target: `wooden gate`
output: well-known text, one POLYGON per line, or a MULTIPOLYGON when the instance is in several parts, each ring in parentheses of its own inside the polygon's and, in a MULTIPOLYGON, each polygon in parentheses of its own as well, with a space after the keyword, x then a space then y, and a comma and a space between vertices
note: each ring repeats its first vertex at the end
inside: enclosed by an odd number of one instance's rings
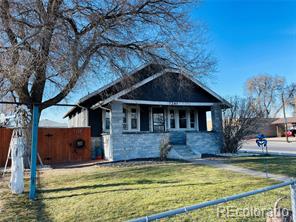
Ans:
MULTIPOLYGON (((5 162, 7 158, 9 145, 10 145, 10 141, 12 133, 12 129, 6 128, 0 128, 0 167, 5 165, 5 162)), ((10 162, 9 163, 10 165, 10 162)))
MULTIPOLYGON (((38 137, 38 152, 44 164, 63 163, 78 162, 87 161, 91 160, 91 132, 90 128, 39 128, 38 137), (85 144, 83 148, 76 147, 76 140, 82 140, 85 144)), ((4 128, 0 128, 0 166, 4 166, 7 156, 12 130, 4 128)))

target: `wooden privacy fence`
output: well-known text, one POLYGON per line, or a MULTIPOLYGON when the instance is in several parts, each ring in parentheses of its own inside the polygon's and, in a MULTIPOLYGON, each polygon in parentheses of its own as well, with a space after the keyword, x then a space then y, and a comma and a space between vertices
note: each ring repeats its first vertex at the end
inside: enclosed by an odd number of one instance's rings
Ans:
POLYGON ((0 128, 0 167, 4 166, 7 158, 8 150, 12 133, 12 129, 6 128, 0 128))
MULTIPOLYGON (((38 133, 38 152, 44 164, 66 163, 87 161, 91 160, 91 130, 88 126, 87 128, 39 128, 38 133), (84 147, 79 149, 76 145, 76 140, 80 140, 84 142, 84 147)), ((12 133, 12 129, 4 128, 0 128, 0 166, 4 166, 6 160, 12 133)))

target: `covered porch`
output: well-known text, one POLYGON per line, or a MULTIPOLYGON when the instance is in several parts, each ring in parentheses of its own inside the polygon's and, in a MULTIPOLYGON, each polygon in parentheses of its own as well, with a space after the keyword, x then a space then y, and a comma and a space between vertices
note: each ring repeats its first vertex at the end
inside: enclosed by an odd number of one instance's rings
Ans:
MULTIPOLYGON (((220 152, 221 147, 222 117, 221 104, 216 103, 161 102, 120 99, 110 103, 108 109, 104 109, 102 113, 103 143, 105 158, 111 160, 122 160, 142 158, 157 158, 160 154, 160 145, 164 140, 168 140, 173 147, 181 152, 190 151, 187 155, 194 154, 210 153, 215 154, 220 152), (212 126, 212 130, 208 132, 207 125, 207 112, 211 112, 212 126)), ((171 158, 178 157, 176 153, 171 158)))

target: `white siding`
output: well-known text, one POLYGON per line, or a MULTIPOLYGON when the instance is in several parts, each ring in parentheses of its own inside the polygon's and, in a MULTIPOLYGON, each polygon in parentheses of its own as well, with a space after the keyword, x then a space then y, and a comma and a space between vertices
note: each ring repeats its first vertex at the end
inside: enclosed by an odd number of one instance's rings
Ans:
POLYGON ((88 121, 88 110, 86 109, 82 109, 80 113, 76 113, 72 118, 69 118, 68 123, 68 127, 87 127, 89 126, 88 121))

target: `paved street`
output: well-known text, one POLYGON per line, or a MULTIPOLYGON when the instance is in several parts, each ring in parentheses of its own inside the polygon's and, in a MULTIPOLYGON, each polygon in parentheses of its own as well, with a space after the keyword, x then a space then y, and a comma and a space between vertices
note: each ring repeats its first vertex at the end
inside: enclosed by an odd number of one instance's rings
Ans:
MULTIPOLYGON (((291 143, 287 143, 285 140, 285 138, 271 138, 266 140, 268 140, 268 149, 270 152, 279 153, 295 154, 296 156, 296 139, 294 138, 289 138, 289 141, 291 141, 291 143)), ((241 151, 261 151, 258 147, 255 139, 253 139, 245 142, 241 151)))

